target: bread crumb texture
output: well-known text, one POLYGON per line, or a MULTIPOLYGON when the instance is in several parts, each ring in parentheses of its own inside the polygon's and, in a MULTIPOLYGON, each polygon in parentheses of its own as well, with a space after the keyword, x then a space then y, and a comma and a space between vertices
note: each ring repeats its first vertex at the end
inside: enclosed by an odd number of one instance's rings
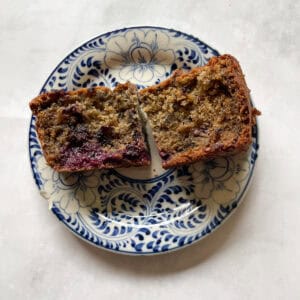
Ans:
POLYGON ((72 171, 87 170, 97 168, 106 168, 149 165, 150 157, 144 139, 141 122, 138 115, 137 107, 138 103, 136 87, 128 83, 119 86, 113 91, 104 87, 99 87, 91 89, 82 89, 70 92, 56 91, 43 94, 31 101, 30 106, 37 119, 36 127, 45 157, 49 165, 58 171, 72 171))
POLYGON ((255 115, 260 113, 251 107, 249 91, 247 87, 238 61, 230 55, 224 55, 211 59, 207 65, 196 68, 186 73, 178 70, 167 80, 159 84, 145 89, 140 92, 140 103, 148 118, 163 162, 163 167, 167 168, 189 163, 202 159, 206 159, 219 155, 226 155, 247 149, 251 142, 251 128, 255 120, 255 115))

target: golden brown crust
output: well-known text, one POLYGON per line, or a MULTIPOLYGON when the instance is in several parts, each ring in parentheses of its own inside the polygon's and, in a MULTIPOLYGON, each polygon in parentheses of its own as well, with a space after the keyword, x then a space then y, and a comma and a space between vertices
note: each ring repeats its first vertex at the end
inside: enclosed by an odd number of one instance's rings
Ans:
MULTIPOLYGON (((39 110, 43 109, 47 106, 52 105, 50 104, 68 95, 70 96, 75 95, 79 95, 88 96, 88 95, 93 93, 96 91, 102 91, 108 93, 110 92, 110 89, 106 87, 95 87, 91 89, 86 88, 82 88, 77 90, 71 91, 56 90, 49 92, 41 94, 30 101, 29 106, 35 116, 37 114, 39 110)), ((129 83, 127 83, 126 86, 130 87, 129 83)), ((66 101, 65 98, 64 101, 66 101)))

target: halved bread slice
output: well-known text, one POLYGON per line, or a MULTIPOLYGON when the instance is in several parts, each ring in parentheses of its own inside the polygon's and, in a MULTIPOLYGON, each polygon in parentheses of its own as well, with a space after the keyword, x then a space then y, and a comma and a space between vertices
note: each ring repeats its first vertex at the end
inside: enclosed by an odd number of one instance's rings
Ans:
POLYGON ((140 93, 140 103, 142 110, 146 113, 152 129, 154 138, 160 154, 164 168, 168 168, 191 163, 199 160, 236 153, 247 149, 252 141, 251 134, 252 126, 255 121, 255 115, 260 113, 251 106, 249 92, 242 71, 238 62, 235 58, 229 55, 224 55, 211 58, 207 65, 196 68, 186 73, 178 70, 168 79, 156 85, 143 89, 140 93))
POLYGON ((150 164, 150 155, 147 149, 142 130, 142 124, 137 109, 138 103, 136 86, 127 83, 118 85, 113 91, 105 87, 98 87, 90 89, 86 88, 68 92, 60 91, 55 91, 43 94, 30 101, 30 107, 33 113, 37 117, 36 128, 45 158, 48 164, 57 171, 61 172, 66 171, 70 172, 97 169, 103 169, 134 166, 144 166, 150 164))

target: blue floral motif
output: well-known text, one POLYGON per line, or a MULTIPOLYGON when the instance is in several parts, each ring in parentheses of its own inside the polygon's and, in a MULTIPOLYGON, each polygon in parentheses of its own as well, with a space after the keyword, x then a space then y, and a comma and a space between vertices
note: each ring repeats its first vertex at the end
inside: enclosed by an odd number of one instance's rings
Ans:
POLYGON ((66 214, 73 214, 78 213, 80 209, 93 206, 98 196, 97 190, 99 183, 99 178, 96 171, 83 172, 77 173, 58 173, 52 170, 47 166, 43 157, 40 157, 37 163, 38 164, 38 168, 41 172, 41 177, 43 184, 44 196, 52 201, 52 203, 56 203, 66 214), (51 192, 47 194, 46 190, 51 192))
POLYGON ((175 54, 173 49, 168 48, 168 37, 162 34, 158 40, 158 33, 151 31, 136 31, 134 32, 128 31, 122 36, 112 37, 107 44, 107 49, 104 59, 107 66, 111 69, 119 68, 119 76, 122 81, 131 81, 135 83, 141 83, 141 84, 153 81, 154 76, 156 78, 164 77, 166 72, 170 70, 170 66, 175 62, 175 54))
POLYGON ((241 190, 240 182, 246 179, 250 169, 250 164, 248 161, 249 154, 243 153, 232 157, 225 157, 219 158, 205 162, 199 162, 194 164, 189 167, 190 172, 192 173, 193 181, 195 185, 195 192, 196 196, 204 200, 207 199, 212 200, 220 204, 225 204, 235 199, 241 190))
POLYGON ((138 27, 136 28, 117 30, 101 36, 89 41, 73 51, 70 55, 69 54, 50 76, 43 88, 41 92, 45 92, 54 89, 59 89, 70 90, 82 87, 104 86, 115 87, 118 82, 130 81, 138 85, 139 88, 143 88, 149 85, 159 82, 167 77, 177 68, 190 69, 195 66, 205 64, 211 56, 218 55, 216 51, 194 37, 179 32, 161 28, 149 27, 138 27))
POLYGON ((90 54, 85 57, 81 58, 81 59, 77 66, 73 68, 72 77, 72 81, 68 84, 73 86, 74 89, 82 87, 88 87, 103 86, 114 87, 118 83, 115 77, 114 77, 109 73, 109 69, 105 66, 103 64, 98 58, 90 54))
MULTIPOLYGON (((258 126, 253 127, 253 143, 251 149, 246 153, 231 157, 217 159, 171 170, 151 179, 147 178, 134 179, 112 170, 67 174, 58 174, 46 165, 37 136, 34 117, 32 117, 29 132, 29 153, 34 179, 42 194, 49 202, 50 208, 57 218, 73 232, 85 240, 99 247, 117 252, 135 254, 152 254, 177 249, 195 242, 209 234, 223 222, 239 204, 251 178, 258 151, 258 126)), ((101 85, 113 87, 119 82, 130 80, 141 88, 159 82, 167 77, 177 68, 189 69, 195 66, 204 64, 218 52, 192 36, 174 30, 154 27, 137 27, 118 30, 104 34, 87 42, 75 50, 62 61, 51 74, 41 90, 43 92, 55 89, 71 90, 82 87, 89 87, 101 85)))

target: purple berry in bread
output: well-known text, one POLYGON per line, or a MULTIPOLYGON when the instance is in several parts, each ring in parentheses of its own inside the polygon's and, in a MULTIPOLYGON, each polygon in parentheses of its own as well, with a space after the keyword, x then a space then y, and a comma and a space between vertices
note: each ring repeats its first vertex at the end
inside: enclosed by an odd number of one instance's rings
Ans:
POLYGON ((46 161, 51 167, 60 172, 66 171, 70 172, 97 169, 137 166, 145 166, 150 164, 150 155, 147 148, 142 131, 142 123, 137 110, 138 103, 136 87, 129 83, 118 85, 113 91, 105 87, 98 87, 91 89, 82 89, 68 92, 56 91, 42 94, 31 101, 30 106, 33 113, 37 118, 36 128, 46 161))

